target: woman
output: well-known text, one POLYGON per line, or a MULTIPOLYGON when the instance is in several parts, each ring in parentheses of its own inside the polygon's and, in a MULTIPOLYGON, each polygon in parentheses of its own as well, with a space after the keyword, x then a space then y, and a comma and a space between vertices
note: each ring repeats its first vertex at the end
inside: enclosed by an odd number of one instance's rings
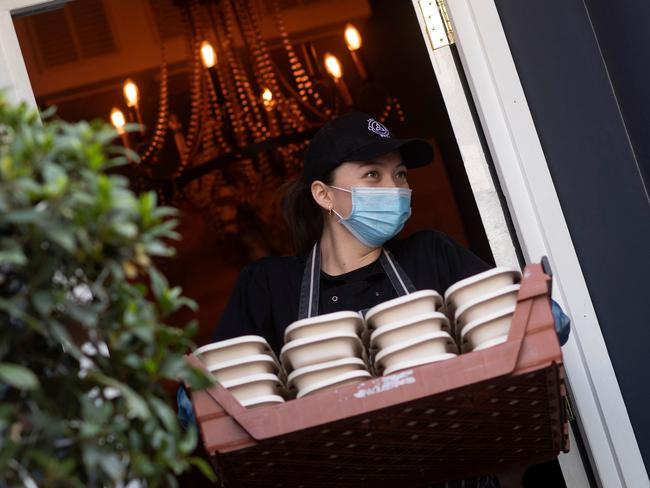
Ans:
POLYGON ((326 123, 315 135, 306 151, 303 176, 289 189, 285 202, 285 217, 299 255, 289 257, 271 257, 258 260, 243 269, 231 298, 216 330, 215 341, 247 334, 257 334, 265 336, 276 353, 282 348, 284 328, 299 318, 344 310, 364 310, 376 304, 418 289, 434 289, 441 293, 454 282, 489 268, 487 264, 446 235, 435 231, 419 232, 403 240, 392 240, 410 216, 410 192, 406 171, 431 163, 434 149, 424 140, 393 138, 385 126, 363 113, 351 113, 326 123), (385 272, 386 265, 392 271, 384 256, 389 256, 400 276, 385 272), (319 272, 315 263, 320 263, 320 280, 313 279, 319 272))
MULTIPOLYGON (((424 140, 394 138, 386 127, 364 113, 351 113, 326 123, 315 135, 305 153, 303 176, 290 189, 285 200, 285 216, 299 253, 296 257, 266 257, 244 268, 213 338, 219 340, 249 334, 263 335, 277 354, 282 349, 284 329, 298 319, 344 310, 365 310, 379 303, 419 289, 433 289, 442 294, 452 283, 491 267, 448 236, 436 231, 421 231, 403 240, 394 240, 411 214, 407 170, 431 163, 434 149, 424 140)), ((499 486, 496 478, 490 476, 472 480, 461 480, 466 488, 499 486)))

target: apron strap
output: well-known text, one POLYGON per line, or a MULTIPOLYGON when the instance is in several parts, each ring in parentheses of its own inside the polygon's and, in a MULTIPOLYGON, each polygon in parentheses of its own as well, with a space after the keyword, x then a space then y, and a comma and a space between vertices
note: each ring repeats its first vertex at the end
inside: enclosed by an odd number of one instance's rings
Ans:
POLYGON ((299 307, 298 320, 318 315, 320 279, 320 250, 319 243, 316 243, 313 248, 308 257, 303 274, 301 286, 299 307))
MULTIPOLYGON (((319 302, 320 296, 320 264, 321 264, 319 243, 316 243, 308 256, 304 270, 301 285, 298 320, 312 317, 318 315, 319 302)), ((388 249, 383 248, 380 258, 380 262, 398 296, 402 296, 417 291, 409 277, 388 249)))
POLYGON ((406 273, 388 249, 384 248, 380 258, 380 262, 384 270, 388 276, 393 287, 399 296, 402 296, 416 291, 415 287, 406 273))

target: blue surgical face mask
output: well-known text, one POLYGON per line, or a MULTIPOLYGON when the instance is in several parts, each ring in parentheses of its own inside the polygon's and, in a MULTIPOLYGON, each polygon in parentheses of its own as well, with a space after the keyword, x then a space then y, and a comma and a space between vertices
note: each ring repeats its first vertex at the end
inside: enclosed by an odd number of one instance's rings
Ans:
POLYGON ((350 215, 344 219, 337 211, 333 210, 339 218, 339 222, 343 225, 361 242, 368 247, 373 248, 379 247, 400 232, 411 214, 410 204, 411 200, 411 190, 406 188, 388 187, 354 187, 350 190, 333 186, 332 188, 350 193, 352 197, 352 209, 350 215))

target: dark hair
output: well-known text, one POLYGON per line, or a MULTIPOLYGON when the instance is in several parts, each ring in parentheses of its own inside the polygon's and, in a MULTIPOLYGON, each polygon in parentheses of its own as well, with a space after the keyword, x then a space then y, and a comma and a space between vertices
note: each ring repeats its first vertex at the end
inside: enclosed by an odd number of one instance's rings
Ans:
MULTIPOLYGON (((323 210, 314 199, 311 192, 311 185, 306 184, 302 175, 287 184, 283 200, 283 213, 295 250, 299 254, 307 253, 320 238, 323 228, 323 210)), ((331 184, 333 177, 333 170, 318 180, 326 184, 331 184)))

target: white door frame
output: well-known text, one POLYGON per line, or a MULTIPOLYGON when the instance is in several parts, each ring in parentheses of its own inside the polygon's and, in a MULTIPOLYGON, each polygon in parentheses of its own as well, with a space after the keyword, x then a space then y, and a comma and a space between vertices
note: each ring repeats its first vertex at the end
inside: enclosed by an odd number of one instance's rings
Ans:
MULTIPOLYGON (((436 0, 412 0, 415 12, 419 22, 439 88, 443 98, 465 169, 496 264, 500 266, 519 268, 520 266, 511 231, 508 227, 506 213, 498 193, 497 185, 492 176, 488 160, 489 156, 483 147, 480 129, 477 125, 472 112, 472 103, 464 88, 462 69, 457 63, 446 35, 440 32, 444 27, 444 21, 438 14, 436 0)), ((565 482, 570 488, 589 488, 589 479, 579 449, 572 449, 567 453, 562 453, 558 458, 565 482)), ((569 429, 570 445, 575 446, 573 431, 569 429)))
POLYGON ((447 0, 447 9, 450 15, 461 60, 523 252, 527 262, 538 261, 544 254, 549 257, 554 273, 554 296, 572 318, 572 333, 563 351, 569 386, 577 409, 578 420, 599 484, 604 487, 638 488, 650 487, 650 483, 597 318, 548 167, 502 26, 494 0, 447 0))
MULTIPOLYGON (((515 226, 518 238, 527 261, 538 261, 542 255, 548 255, 554 270, 554 296, 571 316, 573 324, 571 337, 563 349, 570 386, 578 412, 581 428, 601 487, 650 488, 650 483, 613 368, 572 242, 498 14, 494 0, 447 0, 447 5, 456 34, 457 45, 478 113, 515 226)), ((0 0, 0 86, 8 91, 10 101, 23 101, 36 108, 34 96, 11 17, 13 11, 59 3, 60 0, 0 0)))

